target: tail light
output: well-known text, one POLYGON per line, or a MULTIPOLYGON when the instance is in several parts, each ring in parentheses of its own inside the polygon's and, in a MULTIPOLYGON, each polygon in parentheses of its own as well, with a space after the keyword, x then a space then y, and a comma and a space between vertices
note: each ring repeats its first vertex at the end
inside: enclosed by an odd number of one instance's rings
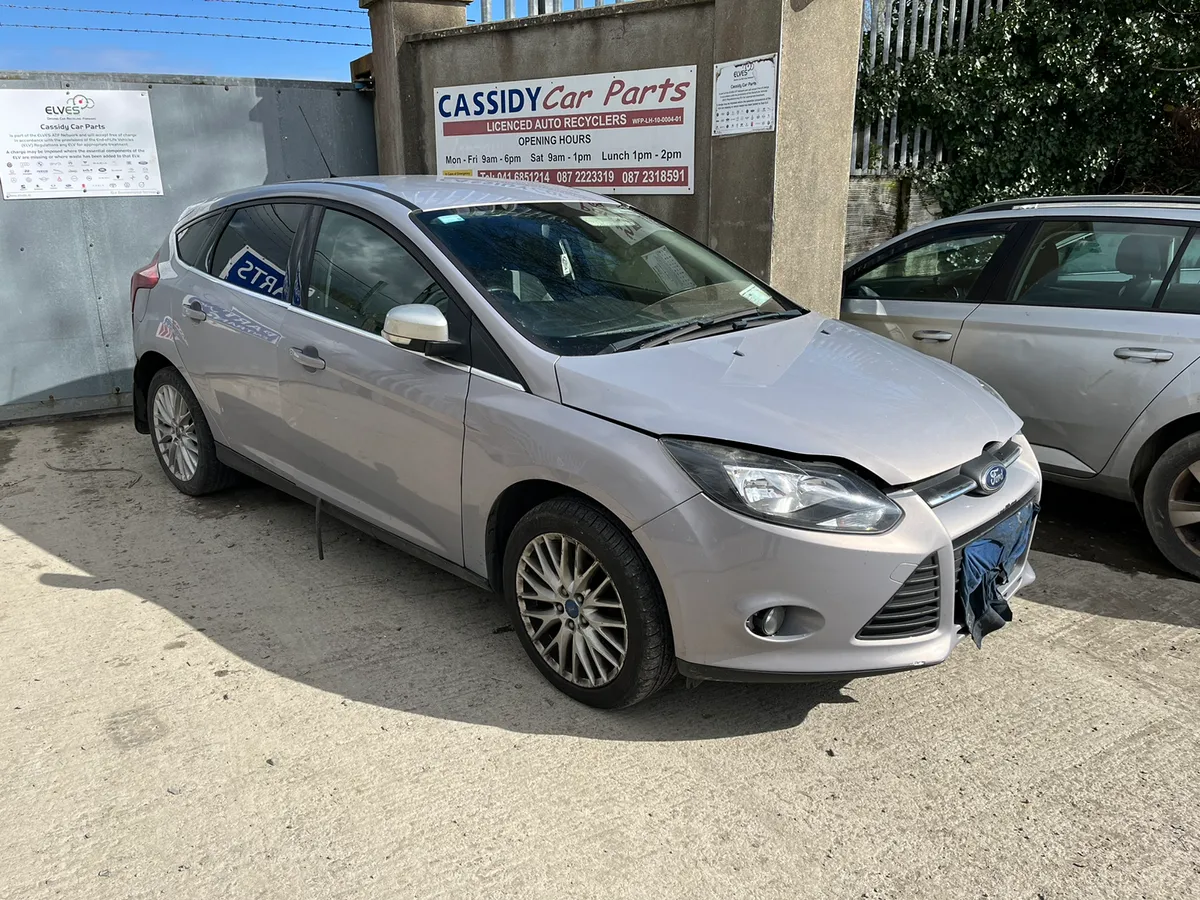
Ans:
POLYGON ((130 289, 131 313, 136 300, 137 291, 144 289, 148 290, 155 287, 159 281, 158 258, 157 253, 151 263, 137 272, 132 276, 130 289))

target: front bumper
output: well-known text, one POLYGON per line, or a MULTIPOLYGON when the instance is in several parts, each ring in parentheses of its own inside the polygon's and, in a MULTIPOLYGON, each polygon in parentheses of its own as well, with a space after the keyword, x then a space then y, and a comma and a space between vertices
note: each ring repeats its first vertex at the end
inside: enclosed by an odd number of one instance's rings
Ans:
MULTIPOLYGON (((945 660, 963 636, 955 602, 956 556, 963 544, 1041 494, 1041 473, 1028 445, 1021 438, 1022 454, 1009 470, 1005 488, 990 497, 962 496, 934 509, 909 490, 893 495, 906 517, 886 535, 841 535, 799 530, 750 519, 698 495, 639 528, 635 534, 659 577, 669 609, 679 669, 690 677, 735 681, 775 681, 844 678, 931 666, 945 660), (892 639, 863 639, 859 631, 888 603, 918 566, 932 557, 937 561, 938 587, 937 627, 923 635, 892 639), (755 636, 747 626, 748 618, 771 605, 789 607, 784 629, 774 637, 755 636)), ((1010 597, 1035 579, 1027 558, 1021 560, 1003 593, 1010 597)))

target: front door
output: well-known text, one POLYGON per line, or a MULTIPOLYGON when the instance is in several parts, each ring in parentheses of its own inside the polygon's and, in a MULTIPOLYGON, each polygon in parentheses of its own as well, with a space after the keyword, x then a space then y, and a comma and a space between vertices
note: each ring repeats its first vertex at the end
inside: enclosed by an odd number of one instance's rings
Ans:
POLYGON ((293 480, 323 498, 454 563, 462 564, 461 509, 461 466, 469 369, 465 364, 394 346, 379 335, 387 313, 393 306, 428 302, 442 309, 451 325, 451 338, 467 345, 469 319, 419 261, 401 245, 386 224, 357 213, 329 208, 322 212, 311 257, 311 274, 302 287, 303 307, 287 311, 278 355, 284 416, 289 430, 293 480))
POLYGON ((1002 224, 940 229, 917 236, 886 254, 882 260, 868 259, 848 273, 841 309, 841 319, 949 362, 964 320, 975 309, 989 281, 983 274, 990 273, 1010 231, 1002 224))
MULTIPOLYGON (((1143 222, 1056 220, 1041 221, 1021 263, 1006 302, 983 304, 968 317, 954 351, 953 362, 995 387, 1025 422, 1024 431, 1043 465, 1060 472, 1085 477, 1102 470, 1127 430, 1161 390, 1200 356, 1200 320, 1186 313, 1169 311, 1189 306, 1196 285, 1180 282, 1180 266, 1174 263, 1189 232, 1184 227, 1143 222)), ((1195 242, 1185 256, 1195 256, 1200 248, 1195 242)))

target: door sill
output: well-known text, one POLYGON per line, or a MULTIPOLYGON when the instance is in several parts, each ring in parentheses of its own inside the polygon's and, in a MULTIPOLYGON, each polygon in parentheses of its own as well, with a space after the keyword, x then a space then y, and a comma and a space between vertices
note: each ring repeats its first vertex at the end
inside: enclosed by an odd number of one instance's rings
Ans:
MULTIPOLYGON (((456 576, 472 585, 492 593, 492 588, 487 579, 367 520, 322 497, 322 511, 339 520, 407 554, 456 576)), ((227 466, 255 480, 262 482, 310 505, 315 506, 318 497, 290 480, 235 451, 217 442, 216 451, 218 460, 227 466)))

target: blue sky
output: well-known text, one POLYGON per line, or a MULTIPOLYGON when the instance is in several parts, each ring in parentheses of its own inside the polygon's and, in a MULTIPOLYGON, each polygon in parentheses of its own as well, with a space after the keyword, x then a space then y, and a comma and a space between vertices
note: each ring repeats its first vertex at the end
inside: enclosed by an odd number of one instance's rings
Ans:
MULTIPOLYGON (((77 72, 117 72, 348 81, 350 60, 369 52, 369 47, 339 46, 240 39, 73 30, 44 30, 4 26, 27 25, 164 30, 256 35, 369 44, 368 18, 354 0, 281 0, 277 2, 342 10, 338 12, 205 0, 0 0, 0 69, 77 72), (254 19, 249 22, 84 13, 82 9, 254 19), (320 23, 318 27, 263 23, 267 19, 320 23), (30 9, 37 6, 62 7, 54 10, 30 9)), ((468 7, 468 20, 479 21, 479 0, 468 7)), ((492 0, 498 15, 504 0, 492 0)), ((527 0, 518 0, 518 9, 524 13, 527 0)))

